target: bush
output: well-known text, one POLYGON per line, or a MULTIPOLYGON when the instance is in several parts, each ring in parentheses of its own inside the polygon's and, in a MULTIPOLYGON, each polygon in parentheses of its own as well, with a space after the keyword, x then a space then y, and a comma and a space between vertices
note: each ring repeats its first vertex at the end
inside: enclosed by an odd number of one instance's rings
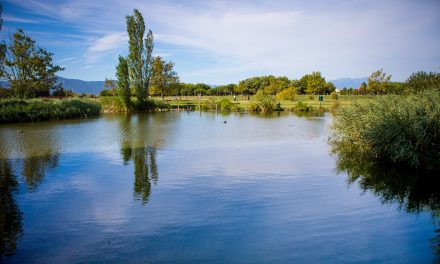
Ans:
POLYGON ((40 99, 28 100, 10 99, 8 100, 0 100, 0 123, 22 122, 64 119, 69 118, 75 118, 99 115, 101 109, 100 105, 94 102, 75 99, 69 100, 62 100, 58 101, 50 100, 42 100, 40 99))
POLYGON ((221 100, 219 104, 221 106, 219 107, 221 111, 230 111, 233 105, 233 103, 227 99, 225 99, 225 98, 221 100))
POLYGON ((260 106, 256 103, 251 103, 248 107, 248 111, 251 111, 256 112, 261 111, 261 110, 260 106))
POLYGON ((99 102, 100 102, 102 106, 103 112, 127 112, 128 110, 122 101, 120 97, 106 97, 102 96, 99 98, 99 102))
POLYGON ((440 103, 440 92, 431 90, 415 95, 405 97, 401 96, 390 96, 379 98, 377 102, 364 105, 356 104, 342 109, 336 113, 333 125, 334 132, 330 141, 334 152, 347 152, 368 159, 404 166, 415 169, 440 170, 440 103))
POLYGON ((232 108, 231 106, 231 111, 238 112, 244 111, 244 108, 242 107, 237 103, 238 104, 233 104, 232 108))
POLYGON ((297 93, 297 89, 294 87, 289 87, 285 89, 276 94, 278 100, 283 100, 294 101, 297 93))
POLYGON ((308 112, 312 110, 313 108, 305 103, 301 101, 299 101, 293 108, 292 110, 294 111, 301 112, 308 112))
POLYGON ((262 111, 271 111, 275 108, 276 100, 271 95, 266 93, 262 90, 259 90, 255 95, 255 97, 254 97, 257 103, 262 111))
POLYGON ((336 100, 338 100, 338 94, 337 93, 333 91, 331 94, 331 99, 336 100))
POLYGON ((99 96, 114 96, 116 95, 114 90, 104 89, 100 91, 99 96))
POLYGON ((211 111, 220 110, 220 106, 217 103, 215 99, 216 98, 210 97, 202 106, 202 110, 207 111, 211 111))

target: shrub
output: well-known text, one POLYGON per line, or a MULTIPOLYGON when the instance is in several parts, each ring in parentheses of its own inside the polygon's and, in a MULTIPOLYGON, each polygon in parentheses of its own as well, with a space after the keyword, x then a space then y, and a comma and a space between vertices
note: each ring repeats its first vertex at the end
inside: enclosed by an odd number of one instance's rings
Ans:
POLYGON ((202 106, 202 110, 207 111, 211 111, 220 110, 220 106, 217 103, 215 99, 216 98, 210 97, 207 101, 206 100, 202 106))
POLYGON ((335 153, 343 151, 359 156, 382 162, 405 166, 415 169, 421 169, 436 170, 440 169, 440 103, 440 92, 431 90, 415 95, 405 97, 401 96, 390 96, 379 98, 377 102, 364 105, 357 104, 344 108, 337 112, 332 126, 334 131, 330 142, 335 153))
POLYGON ((221 100, 219 104, 221 106, 219 107, 221 111, 230 111, 232 106, 233 106, 233 103, 227 99, 225 99, 225 98, 221 100))
POLYGON ((297 93, 297 89, 294 87, 289 87, 285 89, 276 94, 278 100, 283 100, 294 101, 297 93))
POLYGON ((248 109, 249 111, 258 112, 256 111, 261 111, 261 110, 260 106, 256 103, 252 103, 250 104, 249 104, 248 109))
POLYGON ((338 100, 338 94, 337 93, 333 91, 331 94, 331 99, 336 100, 338 100))
POLYGON ((244 108, 242 107, 237 103, 238 104, 233 104, 232 108, 231 106, 231 111, 238 112, 244 111, 244 108))
POLYGON ((69 100, 60 100, 60 101, 36 99, 32 100, 27 100, 11 99, 9 100, 0 100, 0 123, 22 122, 52 120, 83 117, 99 115, 101 108, 100 104, 94 102, 75 99, 69 100))
POLYGON ((308 112, 312 110, 312 107, 307 105, 307 104, 301 101, 299 101, 293 108, 292 110, 294 111, 303 112, 308 112))
POLYGON ((271 95, 266 93, 262 90, 259 90, 255 95, 255 97, 254 97, 257 103, 262 111, 271 111, 275 108, 276 100, 271 95))

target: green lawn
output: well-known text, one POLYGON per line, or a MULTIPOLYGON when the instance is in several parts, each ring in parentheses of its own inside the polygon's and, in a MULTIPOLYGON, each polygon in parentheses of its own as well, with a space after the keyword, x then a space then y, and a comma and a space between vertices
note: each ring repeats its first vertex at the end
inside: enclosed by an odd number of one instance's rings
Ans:
MULTIPOLYGON (((331 109, 335 107, 335 105, 343 106, 348 105, 355 103, 364 104, 376 100, 377 96, 367 96, 345 95, 340 95, 338 100, 332 99, 330 95, 324 95, 324 101, 320 103, 316 94, 312 99, 309 95, 297 95, 294 101, 280 101, 282 109, 290 109, 300 101, 301 101, 312 107, 317 108, 322 107, 326 109, 331 109)), ((233 96, 182 96, 177 98, 173 97, 165 97, 164 101, 169 104, 175 106, 180 105, 178 106, 186 105, 190 104, 196 106, 205 102, 212 98, 218 101, 225 98, 233 102, 234 99, 233 96)), ((253 100, 253 96, 246 96, 237 95, 235 103, 237 103, 242 107, 246 109, 252 103, 256 103, 253 100)), ((159 101, 163 98, 158 97, 154 97, 154 99, 159 101)))

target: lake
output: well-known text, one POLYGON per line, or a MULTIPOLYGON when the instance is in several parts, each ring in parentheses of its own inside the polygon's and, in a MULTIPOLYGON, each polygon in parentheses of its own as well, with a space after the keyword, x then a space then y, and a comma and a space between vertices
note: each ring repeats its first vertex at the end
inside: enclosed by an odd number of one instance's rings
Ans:
MULTIPOLYGON (((0 179, 1 197, 0 228, 2 260, 9 263, 92 263, 96 262, 133 263, 345 263, 429 263, 438 261, 437 221, 429 210, 405 210, 408 199, 399 182, 391 187, 383 183, 367 182, 350 177, 350 173, 337 168, 337 155, 331 155, 328 142, 331 115, 301 116, 285 113, 268 115, 203 113, 195 112, 160 112, 128 115, 109 115, 83 120, 0 125, 0 179)), ((436 187, 429 196, 439 194, 436 187)))

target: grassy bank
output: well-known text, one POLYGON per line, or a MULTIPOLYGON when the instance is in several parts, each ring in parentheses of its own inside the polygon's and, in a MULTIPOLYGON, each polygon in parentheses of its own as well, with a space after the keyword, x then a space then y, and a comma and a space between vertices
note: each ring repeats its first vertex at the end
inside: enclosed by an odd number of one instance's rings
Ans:
POLYGON ((333 126, 334 132, 331 142, 334 153, 357 156, 364 160, 368 159, 401 167, 407 167, 413 169, 440 170, 440 93, 436 91, 427 91, 419 94, 408 96, 389 96, 381 97, 377 101, 364 104, 356 104, 340 109, 335 116, 333 126))
POLYGON ((75 99, 58 100, 56 99, 52 100, 38 99, 25 100, 17 99, 2 99, 0 102, 0 123, 27 122, 73 118, 78 118, 90 116, 95 116, 100 114, 101 108, 100 104, 92 101, 75 99))

